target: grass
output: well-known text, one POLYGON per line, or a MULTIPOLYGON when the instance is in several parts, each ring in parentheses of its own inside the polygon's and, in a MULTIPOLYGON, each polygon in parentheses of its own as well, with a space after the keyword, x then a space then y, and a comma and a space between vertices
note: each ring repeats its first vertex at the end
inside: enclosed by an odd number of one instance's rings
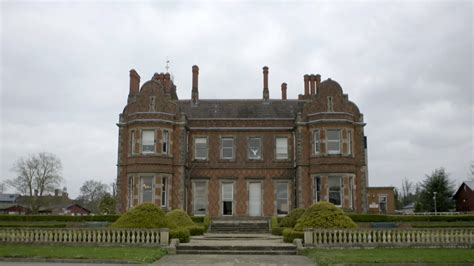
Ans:
POLYGON ((153 262, 166 255, 166 251, 160 248, 136 247, 101 247, 79 246, 43 246, 16 244, 10 244, 6 245, 0 245, 0 257, 39 258, 77 259, 111 260, 125 261, 129 262, 148 263, 153 262))
POLYGON ((451 249, 447 248, 377 248, 375 249, 311 249, 307 250, 307 255, 311 260, 319 265, 329 265, 337 263, 470 263, 474 262, 474 249, 462 248, 455 248, 451 249))

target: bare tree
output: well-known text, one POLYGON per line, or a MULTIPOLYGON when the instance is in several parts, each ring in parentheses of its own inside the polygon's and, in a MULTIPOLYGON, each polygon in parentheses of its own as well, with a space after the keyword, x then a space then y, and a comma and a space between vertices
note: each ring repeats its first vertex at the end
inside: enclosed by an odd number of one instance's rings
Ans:
POLYGON ((7 185, 5 181, 1 181, 3 182, 0 182, 0 193, 4 193, 6 191, 7 185))
POLYGON ((472 180, 474 180, 474 161, 471 161, 469 174, 469 178, 472 180))
POLYGON ((95 213, 99 212, 99 205, 101 200, 104 195, 108 193, 108 186, 100 181, 91 180, 87 180, 80 188, 80 194, 78 200, 82 202, 88 209, 95 213))
POLYGON ((402 197, 405 198, 409 196, 413 191, 413 182, 410 182, 406 176, 402 181, 402 197))
POLYGON ((45 193, 52 192, 61 184, 62 180, 61 172, 62 170, 62 165, 60 159, 55 155, 51 153, 42 152, 37 154, 26 156, 28 157, 22 157, 15 162, 12 169, 17 175, 17 177, 11 180, 7 180, 7 184, 12 187, 18 192, 24 195, 30 196, 31 200, 30 202, 33 212, 37 212, 42 204, 41 198, 45 193))

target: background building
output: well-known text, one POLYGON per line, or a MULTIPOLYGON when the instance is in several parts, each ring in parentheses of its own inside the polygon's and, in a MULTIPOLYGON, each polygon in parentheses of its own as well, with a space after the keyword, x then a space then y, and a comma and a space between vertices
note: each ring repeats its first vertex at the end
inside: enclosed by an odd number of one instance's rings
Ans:
POLYGON ((195 215, 226 216, 267 216, 287 214, 294 207, 307 207, 320 200, 329 201, 348 211, 362 212, 367 211, 367 159, 363 116, 356 105, 350 101, 338 83, 330 79, 321 82, 321 75, 305 75, 303 93, 296 99, 287 99, 287 87, 284 82, 281 86, 281 99, 270 99, 268 87, 268 67, 263 67, 263 86, 261 99, 237 99, 205 100, 199 98, 198 80, 199 68, 193 65, 191 100, 179 100, 169 73, 156 74, 140 87, 140 77, 134 69, 130 70, 130 90, 127 103, 119 119, 118 169, 117 178, 120 212, 142 203, 151 202, 166 209, 173 208, 182 208, 195 215))

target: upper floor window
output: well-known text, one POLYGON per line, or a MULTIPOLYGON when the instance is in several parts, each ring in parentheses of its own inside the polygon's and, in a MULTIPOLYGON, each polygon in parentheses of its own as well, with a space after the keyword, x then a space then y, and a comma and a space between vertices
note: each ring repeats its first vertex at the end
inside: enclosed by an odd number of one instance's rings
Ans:
POLYGON ((155 152, 155 131, 153 130, 143 130, 142 133, 142 152, 145 153, 151 153, 155 152))
POLYGON ((135 132, 136 131, 132 130, 130 136, 130 154, 134 154, 135 152, 136 141, 135 136, 135 132))
POLYGON ((337 206, 342 206, 342 177, 338 176, 330 176, 328 177, 329 195, 329 202, 330 202, 337 206))
POLYGON ((340 154, 340 139, 341 141, 340 130, 338 129, 330 129, 332 130, 327 130, 327 148, 328 154, 340 154))
POLYGON ((168 130, 164 130, 163 132, 163 136, 162 151, 163 154, 168 154, 169 152, 169 132, 168 130))
POLYGON ((208 151, 207 138, 205 137, 198 137, 194 139, 194 140, 195 151, 194 158, 200 160, 207 160, 208 155, 208 151))
POLYGON ((353 143, 352 138, 352 131, 348 131, 348 151, 349 155, 351 155, 353 151, 352 144, 353 143))
POLYGON ((221 139, 221 159, 233 159, 234 157, 234 138, 230 137, 224 137, 222 138, 221 139))
POLYGON ((321 141, 320 143, 320 130, 315 130, 313 134, 314 134, 314 144, 315 154, 319 154, 321 152, 320 145, 321 141))
POLYGON ((250 137, 248 141, 248 158, 251 159, 260 159, 262 158, 261 139, 260 137, 250 137))
POLYGON ((277 137, 276 140, 276 159, 288 159, 288 138, 286 137, 277 137))

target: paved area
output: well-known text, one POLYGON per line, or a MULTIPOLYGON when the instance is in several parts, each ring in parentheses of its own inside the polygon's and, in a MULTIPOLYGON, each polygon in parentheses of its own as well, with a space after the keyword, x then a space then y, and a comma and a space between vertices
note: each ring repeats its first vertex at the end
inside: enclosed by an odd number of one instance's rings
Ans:
POLYGON ((298 256, 294 255, 290 256, 260 255, 166 255, 159 260, 155 265, 166 266, 194 266, 201 265, 224 266, 288 266, 299 265, 304 266, 315 265, 305 256, 298 256))

